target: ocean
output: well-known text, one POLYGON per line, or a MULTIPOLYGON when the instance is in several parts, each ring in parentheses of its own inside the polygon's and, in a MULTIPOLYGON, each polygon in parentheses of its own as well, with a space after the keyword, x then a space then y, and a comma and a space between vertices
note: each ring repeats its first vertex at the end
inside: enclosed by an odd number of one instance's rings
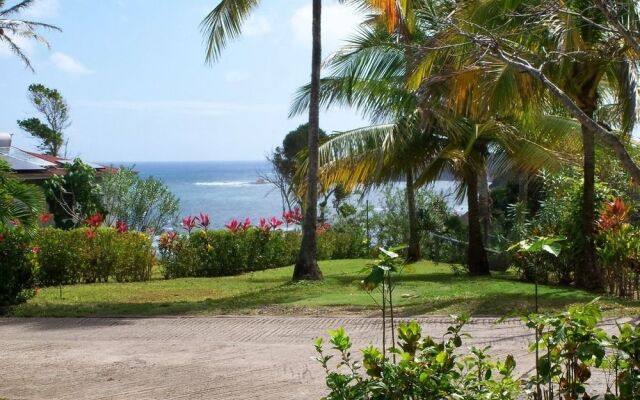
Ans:
MULTIPOLYGON (((211 161, 209 162, 155 162, 111 163, 115 166, 122 165, 133 167, 141 177, 152 176, 163 181, 180 200, 180 216, 196 215, 202 212, 209 214, 213 227, 222 227, 233 218, 242 219, 249 217, 256 224, 261 217, 282 216, 282 202, 279 194, 272 185, 262 182, 261 176, 270 172, 270 165, 265 161, 239 161, 229 162, 211 161)), ((437 191, 451 192, 453 185, 451 181, 437 181, 432 188, 437 191)), ((363 201, 369 200, 374 206, 378 203, 378 196, 375 192, 368 195, 363 201)), ((464 205, 451 203, 458 213, 466 211, 464 205)))

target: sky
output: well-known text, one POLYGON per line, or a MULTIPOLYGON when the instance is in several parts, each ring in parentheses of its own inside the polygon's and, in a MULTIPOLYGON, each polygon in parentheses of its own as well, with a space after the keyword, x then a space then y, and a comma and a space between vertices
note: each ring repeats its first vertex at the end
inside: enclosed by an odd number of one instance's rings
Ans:
MULTIPOLYGON (((33 83, 41 83, 62 93, 70 105, 72 124, 64 133, 69 140, 67 157, 79 156, 90 161, 172 161, 259 160, 280 143, 287 132, 306 122, 307 116, 288 118, 288 112, 295 90, 310 80, 311 28, 311 0, 265 0, 245 26, 243 36, 229 45, 218 62, 212 65, 205 64, 205 49, 199 24, 219 0, 37 0, 32 8, 21 14, 20 18, 55 24, 64 32, 42 31, 50 44, 50 48, 34 42, 19 41, 37 72, 31 72, 5 47, 0 46, 0 131, 14 134, 13 145, 28 150, 36 148, 37 143, 16 125, 17 120, 37 116, 27 98, 27 87, 33 83)), ((323 58, 335 52, 354 31, 362 17, 353 10, 332 0, 323 1, 323 58)), ((354 109, 333 109, 321 114, 321 128, 328 132, 348 130, 366 125, 354 109)), ((18 0, 7 0, 8 7, 18 0)))

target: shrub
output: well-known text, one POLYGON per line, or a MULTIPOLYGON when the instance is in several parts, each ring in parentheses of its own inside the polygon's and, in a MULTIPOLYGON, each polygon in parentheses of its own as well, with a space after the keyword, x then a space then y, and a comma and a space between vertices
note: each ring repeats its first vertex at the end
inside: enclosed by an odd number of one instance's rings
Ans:
MULTIPOLYGON (((247 229, 195 231, 187 235, 179 235, 174 232, 162 234, 159 245, 160 259, 164 277, 168 279, 182 277, 205 277, 233 275, 246 272, 286 266, 293 264, 296 260, 301 242, 301 232, 260 229, 255 227, 247 229)), ((318 235, 318 259, 358 258, 363 256, 369 251, 361 233, 329 230, 318 235)))
MULTIPOLYGON (((456 263, 465 262, 466 244, 457 242, 457 240, 466 241, 466 228, 448 204, 446 198, 441 194, 435 193, 425 189, 416 190, 416 203, 418 211, 418 223, 421 239, 421 249, 424 257, 436 261, 456 263)), ((408 213, 404 191, 393 187, 388 187, 380 193, 382 198, 381 209, 373 214, 370 223, 375 244, 380 247, 391 247, 400 243, 408 244, 409 236, 408 213)))
POLYGON ((12 229, 4 228, 0 226, 0 306, 6 306, 23 302, 33 295, 33 286, 34 282, 33 265, 32 260, 34 248, 30 245, 30 240, 27 234, 20 228, 12 229))
POLYGON ((330 364, 333 355, 326 355, 322 338, 316 340, 315 347, 318 354, 317 360, 326 371, 326 384, 331 393, 324 398, 329 400, 372 399, 482 399, 499 400, 516 399, 520 388, 520 383, 513 376, 516 364, 514 358, 509 356, 503 361, 493 362, 486 353, 486 349, 473 348, 470 355, 459 354, 463 336, 462 329, 468 318, 458 318, 448 330, 443 341, 437 342, 429 337, 423 338, 421 326, 415 321, 399 325, 397 346, 394 351, 399 355, 399 363, 391 362, 377 347, 369 346, 362 350, 362 363, 355 360, 351 353, 352 344, 349 337, 342 328, 330 332, 330 341, 333 350, 338 353, 338 362, 334 369, 330 364))
POLYGON ((58 229, 48 228, 39 231, 35 241, 40 250, 37 256, 38 278, 41 283, 47 285, 80 283, 81 282, 90 283, 99 281, 106 282, 110 277, 120 282, 129 281, 141 281, 150 279, 154 256, 151 240, 148 236, 138 232, 119 232, 113 228, 102 228, 80 228, 67 231, 58 229))
POLYGON ((516 363, 511 354, 502 361, 493 361, 487 353, 490 347, 461 350, 465 335, 462 330, 468 318, 464 317, 456 318, 453 325, 448 328, 443 340, 437 341, 429 337, 423 338, 421 326, 415 321, 400 325, 394 347, 387 352, 397 356, 397 362, 390 360, 384 352, 373 346, 362 349, 362 363, 351 354, 352 342, 342 327, 329 333, 332 350, 338 355, 326 353, 322 337, 315 341, 316 360, 324 367, 329 394, 324 399, 452 399, 469 400, 476 399, 499 400, 534 399, 584 399, 631 400, 640 398, 640 327, 629 324, 618 325, 618 335, 610 335, 598 326, 602 313, 595 302, 586 305, 570 307, 567 312, 551 315, 531 315, 523 318, 528 327, 536 331, 539 339, 537 352, 535 342, 528 349, 536 354, 537 371, 521 379, 514 378, 516 363), (604 374, 607 387, 590 386, 591 377, 604 374))

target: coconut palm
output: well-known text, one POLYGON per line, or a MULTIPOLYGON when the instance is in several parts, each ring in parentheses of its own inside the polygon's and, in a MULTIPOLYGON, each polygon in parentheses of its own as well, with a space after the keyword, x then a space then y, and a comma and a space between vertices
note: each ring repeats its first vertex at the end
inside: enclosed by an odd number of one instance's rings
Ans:
POLYGON ((23 183, 19 181, 11 174, 11 170, 8 164, 0 159, 0 226, 15 222, 19 223, 27 227, 33 227, 37 223, 39 214, 42 212, 44 204, 44 196, 41 190, 36 186, 23 183))
MULTIPOLYGON (((582 287, 599 291, 601 283, 600 273, 595 261, 594 220, 594 183, 596 134, 601 143, 613 151, 634 178, 640 178, 640 170, 624 145, 635 122, 635 80, 638 55, 628 43, 628 37, 616 35, 628 27, 639 27, 637 7, 623 7, 617 2, 611 2, 572 0, 560 2, 536 1, 511 1, 491 0, 479 2, 448 2, 437 0, 426 0, 429 4, 421 13, 438 17, 439 25, 437 40, 425 44, 420 51, 424 56, 412 80, 416 87, 426 80, 446 79, 452 75, 451 70, 434 70, 433 60, 444 57, 458 60, 458 70, 495 68, 496 63, 502 63, 528 75, 539 89, 547 89, 548 97, 539 103, 556 103, 582 123, 584 185, 583 190, 583 222, 585 242, 582 260, 576 262, 576 281, 582 287), (600 114, 604 103, 611 103, 618 109, 617 117, 612 121, 603 120, 600 114), (606 25, 612 22, 626 22, 622 30, 614 25, 606 25), (615 134, 612 129, 618 130, 621 134, 615 134)), ((512 101, 513 96, 502 96, 512 101)))
MULTIPOLYGON (((313 15, 312 24, 312 59, 311 88, 309 114, 309 126, 308 155, 309 165, 307 178, 308 184, 304 204, 303 238, 298 258, 296 262, 293 274, 293 280, 319 280, 323 277, 317 263, 317 248, 316 227, 318 215, 317 205, 318 197, 317 179, 318 169, 319 121, 319 103, 321 56, 321 0, 312 0, 313 15)), ((206 57, 209 62, 217 59, 230 40, 240 36, 243 25, 259 4, 259 0, 221 0, 219 4, 208 14, 202 22, 202 29, 207 41, 207 48, 206 57)))
POLYGON ((36 41, 49 47, 49 44, 43 36, 36 31, 41 28, 62 31, 58 27, 48 24, 26 20, 16 19, 16 15, 34 4, 36 0, 24 0, 8 8, 4 8, 6 0, 0 0, 0 43, 5 43, 14 54, 19 57, 25 66, 32 71, 35 71, 28 57, 16 41, 17 37, 36 41))
MULTIPOLYGON (((523 122, 535 120, 531 116, 544 115, 542 107, 533 107, 528 100, 536 98, 536 91, 529 77, 520 73, 514 68, 494 63, 482 68, 459 69, 446 56, 430 60, 430 67, 456 72, 449 79, 432 82, 425 78, 415 92, 408 91, 405 85, 408 65, 406 51, 412 44, 400 42, 397 38, 402 36, 370 21, 346 48, 333 57, 328 64, 333 74, 323 80, 321 103, 328 106, 334 104, 355 106, 373 120, 392 120, 390 124, 351 131, 340 135, 321 147, 322 178, 346 185, 363 184, 381 184, 397 178, 401 169, 419 174, 417 165, 422 165, 421 171, 436 159, 440 160, 437 164, 446 165, 455 170, 469 196, 470 222, 470 269, 477 274, 488 274, 488 265, 482 243, 476 239, 488 235, 488 229, 480 230, 481 210, 488 215, 488 205, 482 206, 479 190, 487 179, 480 172, 486 170, 487 159, 494 141, 485 133, 483 137, 475 136, 478 132, 495 132, 486 126, 508 126, 500 119, 519 117, 522 121, 516 135, 512 132, 510 142, 517 136, 521 141, 538 143, 544 146, 554 144, 548 131, 523 122), (407 118, 411 115, 420 115, 420 118, 407 118), (459 134, 461 125, 466 127, 459 134), (455 123, 463 119, 465 124, 455 123)), ((294 113, 304 109, 308 102, 308 86, 301 89, 292 109, 294 113)), ((517 159, 524 159, 536 153, 519 153, 514 149, 532 146, 510 146, 510 150, 505 152, 517 159)), ((432 21, 420 19, 417 23, 427 32, 437 32, 432 21)), ((422 43, 434 39, 416 29, 411 35, 422 43)), ((561 119, 546 117, 546 124, 553 123, 557 126, 561 119)), ((433 174, 422 174, 421 183, 429 181, 425 177, 436 178, 433 174)), ((432 166, 432 170, 442 172, 442 168, 432 166)))

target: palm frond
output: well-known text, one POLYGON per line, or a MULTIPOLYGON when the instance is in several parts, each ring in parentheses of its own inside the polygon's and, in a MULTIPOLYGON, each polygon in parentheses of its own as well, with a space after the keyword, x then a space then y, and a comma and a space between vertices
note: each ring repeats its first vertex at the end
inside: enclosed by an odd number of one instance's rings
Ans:
POLYGON ((219 4, 205 17, 201 23, 201 32, 203 33, 207 47, 206 52, 206 58, 207 62, 213 62, 217 60, 230 40, 236 39, 241 33, 244 24, 254 10, 259 5, 259 0, 221 0, 219 4))

